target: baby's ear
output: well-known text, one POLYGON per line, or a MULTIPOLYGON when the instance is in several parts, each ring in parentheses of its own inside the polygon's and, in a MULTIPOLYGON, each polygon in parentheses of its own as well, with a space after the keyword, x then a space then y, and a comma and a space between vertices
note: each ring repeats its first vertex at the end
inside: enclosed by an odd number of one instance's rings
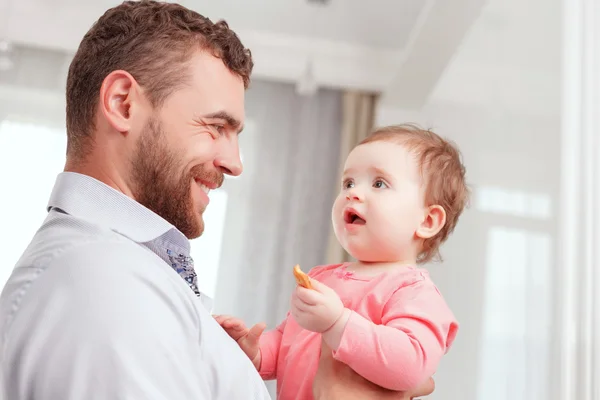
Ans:
POLYGON ((434 205, 427 208, 425 212, 424 218, 416 232, 416 236, 422 239, 428 239, 434 236, 442 229, 445 224, 446 220, 446 215, 445 210, 440 205, 434 205))

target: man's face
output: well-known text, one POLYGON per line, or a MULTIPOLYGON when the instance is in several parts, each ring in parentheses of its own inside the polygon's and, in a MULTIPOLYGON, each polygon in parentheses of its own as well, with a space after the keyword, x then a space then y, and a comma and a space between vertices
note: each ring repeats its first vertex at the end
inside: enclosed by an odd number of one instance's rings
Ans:
POLYGON ((244 86, 242 78, 229 71, 221 60, 205 52, 198 52, 190 61, 191 75, 190 83, 169 96, 162 107, 151 111, 139 135, 132 159, 132 184, 136 200, 171 223, 190 239, 200 236, 205 228, 202 215, 209 202, 208 192, 222 185, 224 174, 237 176, 243 171, 239 153, 238 135, 244 124, 244 86))

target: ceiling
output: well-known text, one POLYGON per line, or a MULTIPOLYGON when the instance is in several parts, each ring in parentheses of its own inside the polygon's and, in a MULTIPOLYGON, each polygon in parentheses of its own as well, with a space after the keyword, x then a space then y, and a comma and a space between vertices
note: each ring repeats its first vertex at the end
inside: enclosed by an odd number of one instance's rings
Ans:
POLYGON ((562 81, 561 71, 563 46, 562 33, 562 10, 563 2, 559 0, 490 0, 465 36, 461 44, 431 93, 429 101, 475 105, 483 109, 495 110, 499 113, 523 114, 557 118, 560 114, 562 81))
MULTIPOLYGON (((214 20, 225 18, 234 29, 242 31, 254 31, 304 37, 308 39, 336 41, 382 49, 390 49, 401 50, 405 45, 419 15, 423 10, 428 1, 420 0, 329 0, 324 4, 303 0, 221 0, 217 1, 182 0, 178 2, 214 20)), ((95 20, 107 9, 121 2, 113 0, 1 0, 9 3, 7 23, 9 32, 21 32, 26 29, 32 31, 28 36, 33 39, 39 37, 37 33, 42 32, 47 37, 43 39, 46 43, 61 47, 75 45, 95 20)))
MULTIPOLYGON (((217 1, 181 0, 179 2, 213 19, 225 19, 240 36, 245 45, 252 50, 255 61, 254 77, 298 83, 310 79, 318 86, 365 90, 387 94, 400 93, 396 89, 410 84, 411 99, 421 102, 426 99, 462 40, 465 33, 476 18, 486 0, 329 0, 326 4, 305 0, 221 0, 217 1)), ((67 66, 70 56, 76 49, 81 38, 97 18, 108 8, 121 2, 112 0, 0 0, 0 36, 24 46, 64 51, 67 66)), ((59 67, 66 74, 66 66, 59 67)))
POLYGON ((227 0, 211 1, 187 0, 182 3, 205 14, 212 19, 226 18, 235 29, 252 30, 280 33, 286 35, 303 36, 317 40, 321 39, 352 43, 382 49, 391 49, 402 50, 405 46, 408 38, 427 2, 422 0, 328 0, 325 5, 305 0, 254 0, 250 2, 241 0, 227 0))

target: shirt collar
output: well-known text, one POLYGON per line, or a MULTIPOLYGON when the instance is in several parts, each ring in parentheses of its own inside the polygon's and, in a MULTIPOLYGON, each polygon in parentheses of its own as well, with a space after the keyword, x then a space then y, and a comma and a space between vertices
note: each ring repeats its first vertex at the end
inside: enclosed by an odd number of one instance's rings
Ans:
POLYGON ((154 212, 124 194, 101 182, 89 176, 72 172, 63 172, 58 175, 46 210, 57 208, 71 215, 108 227, 112 230, 138 243, 144 243, 152 241, 167 233, 172 237, 174 236, 179 245, 189 251, 189 242, 185 236, 171 224, 154 212))

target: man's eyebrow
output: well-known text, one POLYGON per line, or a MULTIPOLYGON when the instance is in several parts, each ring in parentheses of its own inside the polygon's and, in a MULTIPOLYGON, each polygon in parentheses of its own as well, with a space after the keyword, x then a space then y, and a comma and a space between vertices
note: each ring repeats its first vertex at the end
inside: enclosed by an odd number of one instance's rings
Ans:
POLYGON ((203 115, 204 118, 213 119, 217 119, 224 120, 231 128, 236 129, 238 134, 244 129, 240 121, 227 112, 225 111, 218 111, 210 114, 203 115))

